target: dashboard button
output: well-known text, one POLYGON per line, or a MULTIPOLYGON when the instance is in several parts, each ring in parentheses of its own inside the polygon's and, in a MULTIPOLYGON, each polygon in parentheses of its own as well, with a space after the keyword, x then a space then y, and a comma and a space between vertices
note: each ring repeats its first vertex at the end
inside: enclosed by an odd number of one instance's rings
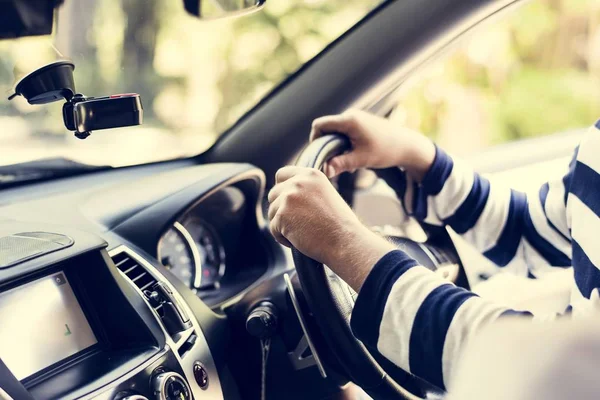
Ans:
POLYGON ((206 390, 208 387, 209 383, 209 379, 208 374, 205 368, 201 363, 197 361, 195 363, 193 367, 193 371, 194 377, 197 383, 200 387, 201 389, 206 390))
POLYGON ((152 385, 156 400, 191 400, 192 396, 191 391, 189 386, 183 377, 177 373, 173 372, 164 372, 154 377, 152 385))

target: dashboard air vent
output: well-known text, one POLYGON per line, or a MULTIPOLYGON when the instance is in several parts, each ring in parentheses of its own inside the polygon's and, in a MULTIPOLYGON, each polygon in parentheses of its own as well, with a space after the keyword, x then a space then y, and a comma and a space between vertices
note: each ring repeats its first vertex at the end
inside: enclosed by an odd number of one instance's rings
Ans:
POLYGON ((147 270, 146 266, 142 264, 132 255, 127 250, 111 255, 111 257, 115 265, 132 283, 138 287, 158 316, 167 332, 172 335, 183 331, 192 327, 192 323, 188 315, 177 299, 171 287, 163 281, 159 281, 147 270))
POLYGON ((147 290, 151 290, 157 282, 155 278, 142 266, 134 259, 125 252, 121 252, 112 256, 113 261, 116 267, 124 273, 142 292, 146 293, 147 290))

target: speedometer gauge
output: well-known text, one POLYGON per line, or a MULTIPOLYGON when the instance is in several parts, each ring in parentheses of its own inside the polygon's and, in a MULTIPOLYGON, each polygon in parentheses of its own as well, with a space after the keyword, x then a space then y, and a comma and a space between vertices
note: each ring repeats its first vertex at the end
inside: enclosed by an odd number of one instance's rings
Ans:
POLYGON ((196 275, 197 263, 199 259, 195 243, 186 228, 177 221, 163 236, 159 242, 158 249, 158 254, 159 260, 163 266, 171 272, 180 280, 189 287, 193 287, 194 276, 196 275))
POLYGON ((203 222, 196 219, 189 219, 181 222, 176 222, 161 238, 158 245, 158 254, 160 262, 180 280, 190 288, 200 290, 217 287, 225 271, 225 252, 220 240, 215 231, 203 222))
POLYGON ((200 279, 196 279, 196 287, 201 288, 214 287, 218 284, 225 271, 225 253, 222 245, 218 237, 214 231, 206 225, 200 223, 192 225, 192 233, 199 246, 198 247, 202 264, 200 279))

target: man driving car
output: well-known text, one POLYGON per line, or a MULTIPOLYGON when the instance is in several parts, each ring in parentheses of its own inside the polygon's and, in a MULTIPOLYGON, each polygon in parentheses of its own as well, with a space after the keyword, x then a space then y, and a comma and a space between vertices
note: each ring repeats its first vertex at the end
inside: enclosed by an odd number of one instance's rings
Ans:
POLYGON ((285 167, 277 172, 275 185, 269 194, 269 216, 271 232, 280 243, 297 248, 300 252, 328 266, 359 293, 351 319, 351 326, 355 336, 368 346, 375 348, 398 366, 442 388, 447 386, 455 363, 470 338, 483 327, 504 316, 517 315, 533 318, 530 312, 510 309, 481 298, 469 291, 452 285, 364 226, 330 183, 328 177, 362 168, 402 167, 411 182, 404 198, 405 208, 418 220, 441 226, 449 226, 495 264, 522 275, 539 277, 555 268, 574 267, 575 282, 568 311, 577 316, 590 315, 599 304, 600 270, 600 252, 594 242, 594 232, 600 232, 600 192, 588 189, 600 183, 600 160, 594 150, 600 148, 599 124, 589 129, 563 178, 544 184, 535 197, 493 184, 447 154, 420 133, 397 127, 385 119, 354 110, 340 115, 322 117, 314 121, 310 140, 327 133, 337 132, 347 135, 352 144, 352 151, 329 160, 324 172, 298 167, 285 167))

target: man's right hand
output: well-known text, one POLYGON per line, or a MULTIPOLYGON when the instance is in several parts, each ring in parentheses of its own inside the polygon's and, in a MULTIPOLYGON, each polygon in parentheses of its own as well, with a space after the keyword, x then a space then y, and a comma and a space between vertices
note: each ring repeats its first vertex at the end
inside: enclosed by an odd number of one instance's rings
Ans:
POLYGON ((340 133, 345 135, 351 140, 352 150, 348 153, 335 157, 328 162, 325 168, 325 173, 330 178, 344 172, 352 172, 361 168, 385 168, 397 166, 402 167, 417 181, 421 181, 435 159, 435 146, 430 140, 420 133, 404 128, 395 125, 388 120, 359 110, 350 110, 342 114, 318 118, 313 122, 311 134, 311 141, 327 133, 340 133))

